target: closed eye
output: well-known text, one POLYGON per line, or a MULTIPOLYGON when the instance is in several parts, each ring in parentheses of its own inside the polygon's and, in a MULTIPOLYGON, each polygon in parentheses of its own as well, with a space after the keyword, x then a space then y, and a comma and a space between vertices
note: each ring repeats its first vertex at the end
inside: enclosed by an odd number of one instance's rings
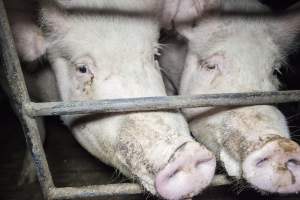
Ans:
POLYGON ((218 67, 218 65, 214 63, 210 63, 203 61, 199 63, 201 64, 200 65, 201 69, 204 69, 208 71, 216 70, 218 67))

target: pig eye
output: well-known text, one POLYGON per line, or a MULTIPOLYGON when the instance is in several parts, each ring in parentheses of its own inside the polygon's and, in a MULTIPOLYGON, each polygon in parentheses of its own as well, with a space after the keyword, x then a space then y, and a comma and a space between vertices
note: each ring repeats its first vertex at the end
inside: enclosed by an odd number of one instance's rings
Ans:
POLYGON ((92 79, 94 78, 94 74, 95 64, 90 56, 84 56, 75 60, 71 60, 71 64, 72 63, 74 67, 73 69, 77 76, 77 78, 86 79, 92 79))
POLYGON ((200 65, 202 69, 204 69, 208 71, 210 71, 214 70, 218 68, 218 65, 213 63, 209 63, 204 61, 201 62, 200 60, 200 65))
POLYGON ((216 65, 208 65, 205 67, 209 70, 213 70, 216 69, 216 65))
POLYGON ((84 73, 83 74, 88 72, 88 68, 87 65, 83 64, 81 64, 77 66, 77 71, 79 71, 80 73, 84 73))

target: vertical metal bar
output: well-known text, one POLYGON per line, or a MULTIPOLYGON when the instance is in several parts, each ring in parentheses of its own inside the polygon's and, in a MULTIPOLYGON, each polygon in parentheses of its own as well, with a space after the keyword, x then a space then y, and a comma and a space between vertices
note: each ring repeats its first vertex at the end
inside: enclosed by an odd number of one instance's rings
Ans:
POLYGON ((1 83, 3 87, 6 91, 12 105, 22 125, 24 133, 26 138, 27 146, 31 153, 37 171, 38 179, 42 187, 43 194, 47 199, 50 189, 54 187, 53 181, 51 176, 45 154, 42 145, 38 129, 36 120, 28 116, 23 110, 23 104, 30 102, 30 100, 22 72, 10 29, 3 1, 0 0, 0 62, 2 65, 0 68, 0 77, 1 83))

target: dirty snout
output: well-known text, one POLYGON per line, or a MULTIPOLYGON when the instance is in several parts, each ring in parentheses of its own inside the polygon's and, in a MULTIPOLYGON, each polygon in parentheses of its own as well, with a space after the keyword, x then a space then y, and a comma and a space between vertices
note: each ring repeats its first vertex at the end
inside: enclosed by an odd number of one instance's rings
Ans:
POLYGON ((165 199, 179 199, 192 197, 198 194, 205 188, 209 185, 213 177, 215 172, 216 162, 215 156, 203 146, 198 143, 194 142, 187 142, 180 146, 173 155, 170 159, 167 165, 161 170, 158 173, 155 180, 155 186, 157 191, 159 195, 165 199))
POLYGON ((243 175, 246 180, 254 186, 260 189, 268 192, 287 193, 296 193, 300 191, 300 146, 296 143, 286 138, 280 138, 266 143, 260 148, 254 151, 247 156, 242 165, 243 171, 243 175))

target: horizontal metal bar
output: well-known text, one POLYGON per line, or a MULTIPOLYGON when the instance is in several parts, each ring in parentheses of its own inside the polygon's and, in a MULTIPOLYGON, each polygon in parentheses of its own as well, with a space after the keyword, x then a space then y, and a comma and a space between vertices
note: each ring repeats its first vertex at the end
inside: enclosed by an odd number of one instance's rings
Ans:
POLYGON ((295 90, 293 91, 282 91, 264 92, 242 93, 209 94, 192 96, 172 96, 154 97, 136 98, 122 99, 100 100, 60 102, 36 103, 27 103, 24 107, 27 114, 33 117, 36 116, 59 115, 85 114, 92 113, 102 113, 123 112, 140 111, 163 110, 185 108, 219 106, 242 106, 255 105, 272 104, 292 102, 300 101, 300 90, 295 90))
MULTIPOLYGON (((124 183, 120 184, 98 185, 79 187, 71 187, 53 188, 50 190, 49 197, 51 199, 65 199, 82 198, 80 199, 86 198, 104 196, 125 195, 138 194, 142 193, 144 191, 141 187, 140 185, 132 183, 124 183)), ((227 180, 226 176, 222 175, 216 175, 213 180, 211 184, 211 186, 216 186, 227 185, 231 182, 227 180)))
POLYGON ((121 195, 138 194, 142 193, 142 189, 138 184, 128 183, 122 183, 124 184, 119 184, 99 185, 80 187, 73 187, 53 188, 51 189, 49 194, 49 198, 52 199, 65 199, 84 198, 95 197, 104 196, 121 195))

